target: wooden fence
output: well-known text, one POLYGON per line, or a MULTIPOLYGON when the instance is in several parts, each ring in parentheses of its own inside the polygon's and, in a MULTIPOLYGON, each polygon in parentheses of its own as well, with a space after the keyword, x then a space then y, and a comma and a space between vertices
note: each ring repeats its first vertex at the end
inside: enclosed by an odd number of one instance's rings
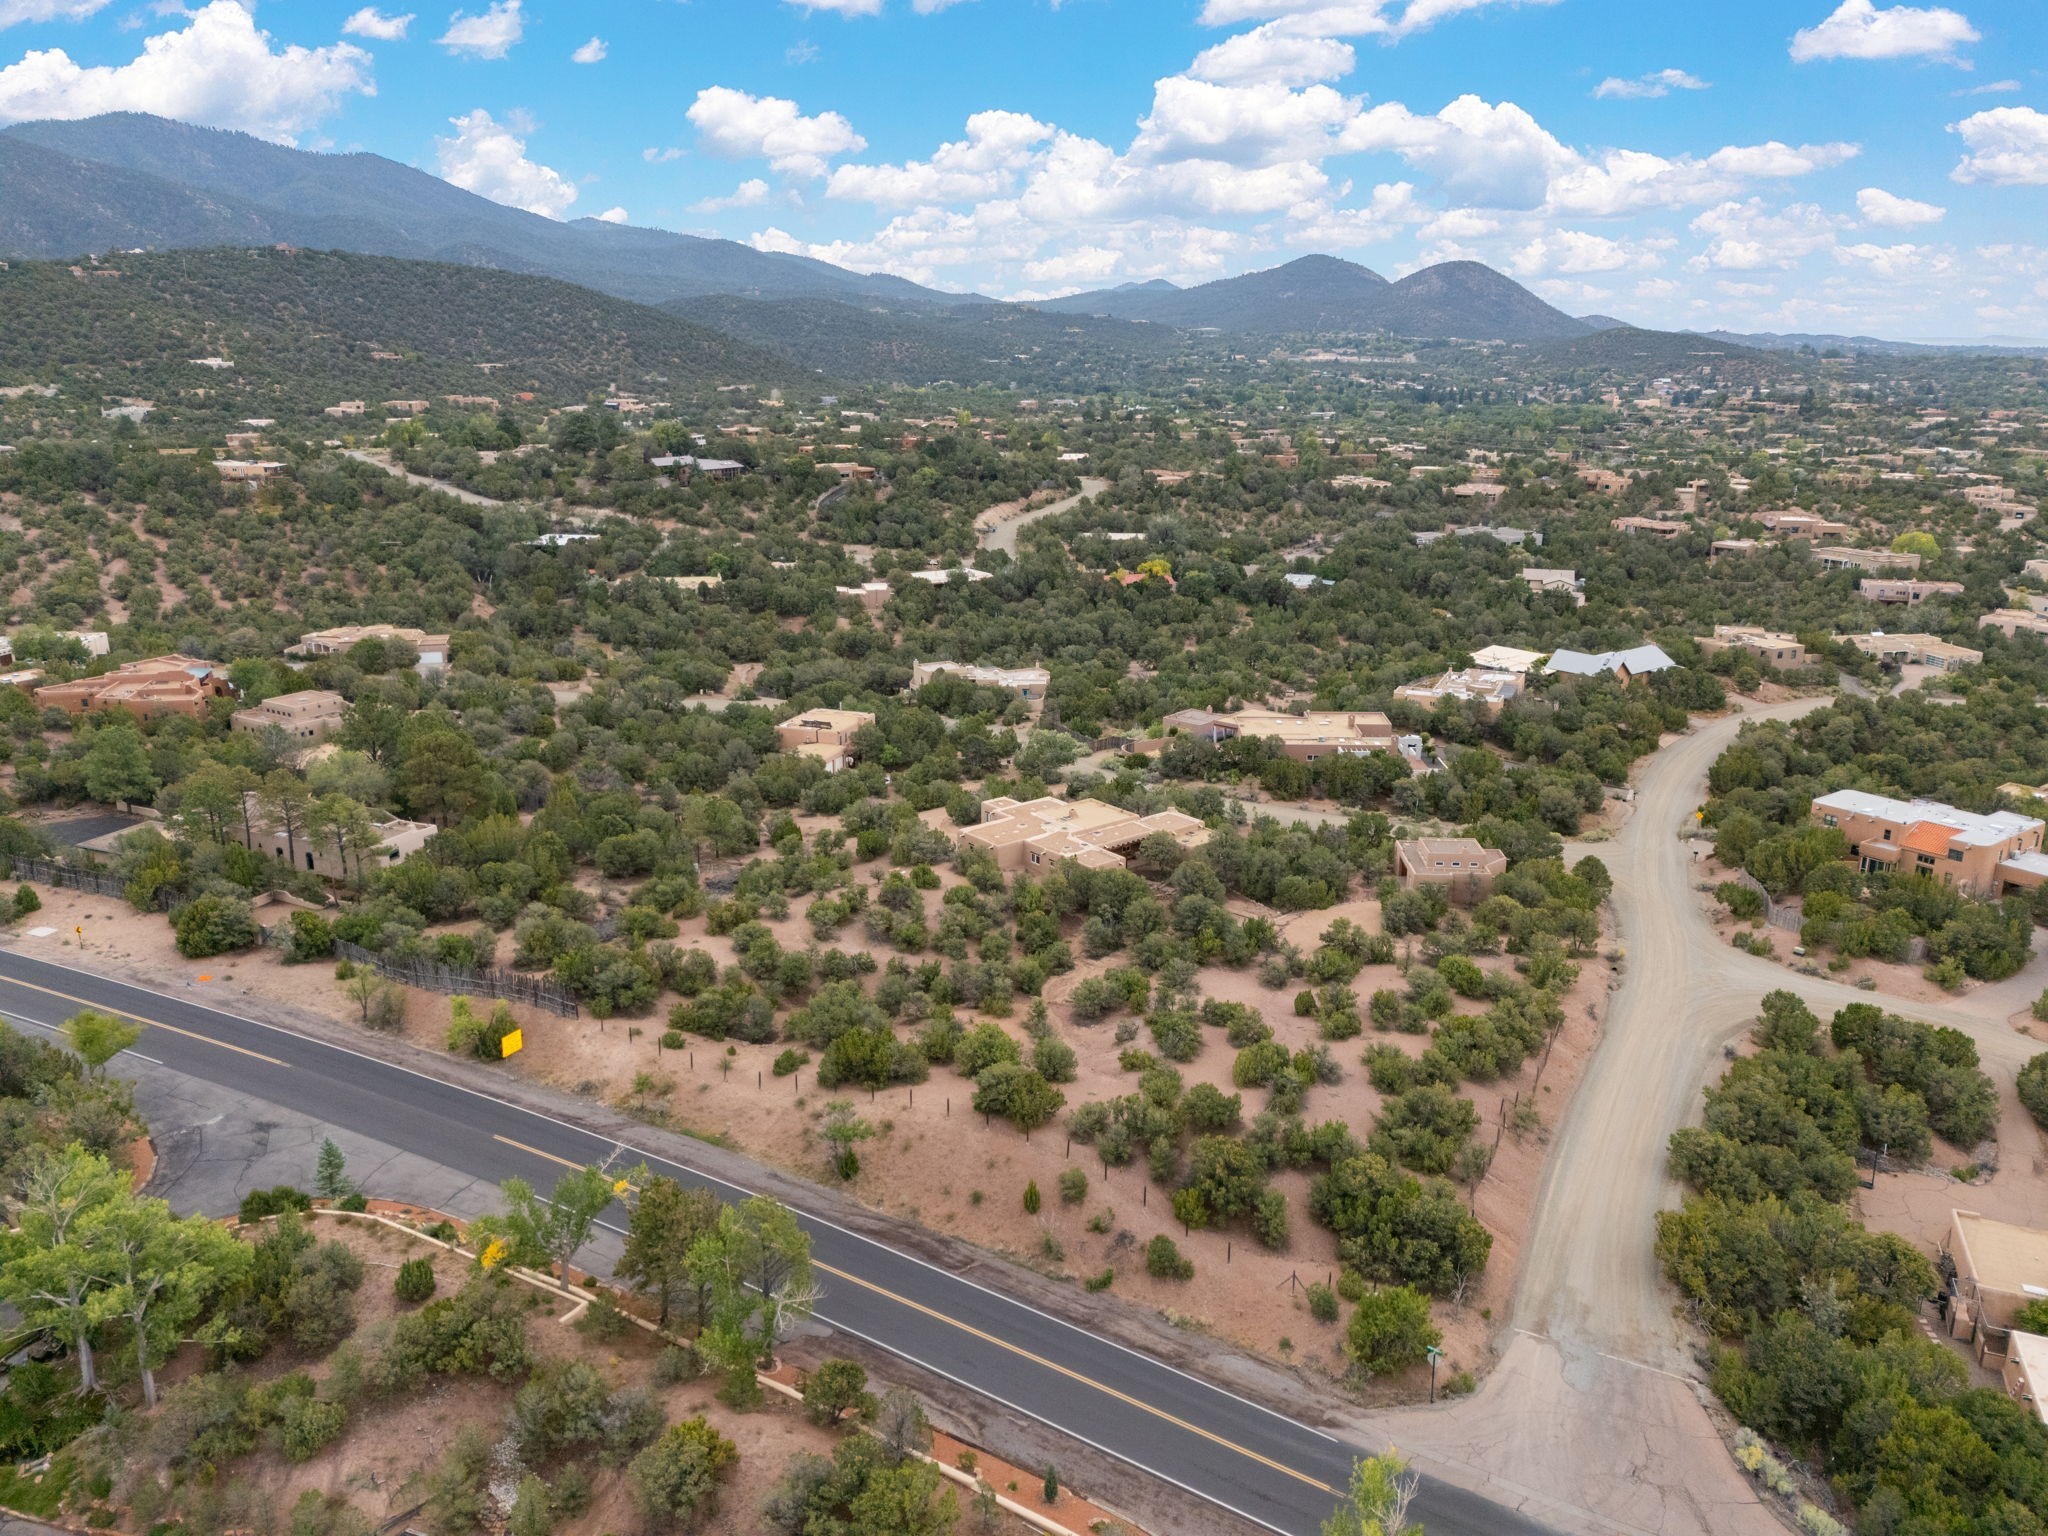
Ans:
MULTIPOLYGON (((54 861, 13 855, 10 862, 13 878, 57 887, 79 889, 92 894, 125 900, 125 882, 109 870, 97 867, 64 864, 54 861)), ((157 893, 156 908, 166 912, 182 902, 185 892, 162 887, 157 893)))
POLYGON ((335 949, 337 956, 407 986, 445 994, 504 1000, 537 1007, 567 1018, 579 1017, 580 1009, 573 995, 557 981, 498 969, 478 970, 449 966, 429 958, 406 959, 383 956, 346 941, 337 941, 335 949))

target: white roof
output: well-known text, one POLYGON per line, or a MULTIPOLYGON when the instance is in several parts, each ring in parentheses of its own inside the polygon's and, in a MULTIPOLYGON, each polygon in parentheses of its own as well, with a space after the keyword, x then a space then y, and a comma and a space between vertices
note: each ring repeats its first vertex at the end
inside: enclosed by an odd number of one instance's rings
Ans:
POLYGON ((1502 645, 1491 645, 1473 653, 1473 662, 1476 667, 1522 673, 1530 672, 1542 658, 1541 653, 1502 645))
POLYGON ((2033 1409, 2044 1423, 2048 1422, 2048 1371, 2048 1337, 2014 1329, 2009 1336, 2008 1351, 2017 1362, 2030 1391, 2033 1409))
MULTIPOLYGON (((933 569, 909 573, 913 578, 936 586, 948 584, 954 572, 950 569, 933 569)), ((992 579, 992 574, 972 567, 957 568, 967 581, 974 582, 992 579)))
POLYGON ((2048 877, 2048 853, 2030 850, 2014 854, 2001 861, 2001 867, 2011 867, 2027 873, 2048 877))
POLYGON ((1334 585, 1330 580, 1310 573, 1286 573, 1283 578, 1289 586, 1299 590, 1307 590, 1319 585, 1334 585))
POLYGON ((1957 833, 1953 840, 1976 846, 1987 846, 2005 842, 2013 836, 2044 827, 2043 821, 2002 810, 1983 816, 1936 802, 1920 799, 1905 801, 1865 791, 1846 789, 1818 797, 1812 803, 1827 810, 1880 818, 1905 824, 1927 822, 1946 827, 1957 833))

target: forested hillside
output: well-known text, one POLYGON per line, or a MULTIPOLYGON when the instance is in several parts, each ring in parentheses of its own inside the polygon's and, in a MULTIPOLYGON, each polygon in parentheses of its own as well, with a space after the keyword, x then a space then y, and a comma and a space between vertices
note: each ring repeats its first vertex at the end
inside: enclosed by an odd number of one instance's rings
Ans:
POLYGON ((572 399, 621 388, 699 392, 723 383, 772 385, 795 376, 787 362, 675 317, 552 279, 345 253, 265 249, 122 255, 92 267, 30 261, 0 272, 0 376, 13 383, 69 376, 97 382, 105 393, 169 401, 206 389, 242 413, 254 409, 277 416, 321 408, 341 400, 534 390, 572 399), (231 369, 198 368, 193 358, 226 358, 231 369))

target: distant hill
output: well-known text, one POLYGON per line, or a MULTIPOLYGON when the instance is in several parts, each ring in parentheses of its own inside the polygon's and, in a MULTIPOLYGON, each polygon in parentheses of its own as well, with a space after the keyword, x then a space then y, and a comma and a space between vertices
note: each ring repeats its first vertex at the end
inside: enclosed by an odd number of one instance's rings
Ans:
POLYGON ((735 382, 768 387, 802 377, 786 360, 665 313, 553 279, 348 253, 236 249, 121 255, 75 273, 68 263, 16 262, 0 274, 0 381, 67 378, 88 381, 106 394, 143 396, 167 404, 207 399, 233 402, 236 413, 286 415, 356 398, 370 402, 453 393, 499 396, 526 389, 573 399, 616 388, 683 393, 735 382), (191 359, 218 356, 233 363, 230 369, 197 368, 191 359))
POLYGON ((1720 381, 1779 379, 1804 374, 1810 367, 1804 360, 1782 353, 1773 353, 1689 332, 1665 332, 1620 325, 1578 336, 1532 345, 1529 353, 1554 369, 1609 375, 1639 381, 1660 376, 1680 379, 1709 367, 1720 381))
POLYGON ((1382 332, 1422 339, 1534 341, 1585 334, 1589 325, 1557 310, 1495 270, 1473 262, 1445 263, 1392 282, 1358 264, 1327 256, 1307 256, 1277 268, 1183 289, 1121 288, 1069 296, 1040 306, 1054 311, 1111 316, 1194 329, 1265 335, 1382 332))
POLYGON ((77 121, 30 121, 0 132, 0 255, 53 258, 124 249, 278 243, 474 265, 557 277, 646 304, 706 293, 884 299, 898 303, 950 304, 961 299, 890 276, 865 276, 804 257, 764 253, 734 242, 583 220, 561 222, 509 208, 377 155, 318 154, 142 114, 118 113, 77 121))
POLYGON ((727 296, 670 300, 664 310, 784 357, 799 367, 837 377, 920 385, 936 382, 1031 382, 1035 387, 1056 388, 1069 377, 1078 389, 1088 380, 1115 375, 1182 353, 1185 345, 1176 331, 1119 320, 1068 314, 1050 314, 1030 306, 981 303, 948 307, 892 309, 826 299, 758 300, 727 296))
POLYGON ((1766 351, 1869 352, 1888 354, 1957 353, 1984 353, 2008 355, 2040 355, 2048 350, 2048 345, 2019 338, 1986 338, 1980 341, 1929 342, 1901 342, 1861 335, 1794 333, 1740 333, 1719 330, 1694 334, 1766 351))

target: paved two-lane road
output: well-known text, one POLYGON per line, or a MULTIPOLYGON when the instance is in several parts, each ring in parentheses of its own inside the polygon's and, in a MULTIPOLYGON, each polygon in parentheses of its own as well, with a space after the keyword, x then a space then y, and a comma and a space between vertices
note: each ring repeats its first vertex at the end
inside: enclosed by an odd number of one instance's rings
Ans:
MULTIPOLYGON (((1279 1533, 1316 1536, 1361 1450, 984 1287, 816 1217, 805 1218, 826 1283, 819 1320, 925 1367, 1279 1533)), ((52 1025, 87 1005, 121 1013, 150 1026, 137 1048, 162 1067, 350 1130, 484 1180, 521 1175, 545 1184, 562 1166, 647 1164, 656 1171, 715 1186, 728 1199, 745 1193, 731 1184, 591 1131, 368 1055, 178 998, 0 949, 0 1013, 52 1025)), ((1435 1536, 1541 1536, 1544 1527, 1459 1488, 1427 1482, 1415 1511, 1435 1536)))

